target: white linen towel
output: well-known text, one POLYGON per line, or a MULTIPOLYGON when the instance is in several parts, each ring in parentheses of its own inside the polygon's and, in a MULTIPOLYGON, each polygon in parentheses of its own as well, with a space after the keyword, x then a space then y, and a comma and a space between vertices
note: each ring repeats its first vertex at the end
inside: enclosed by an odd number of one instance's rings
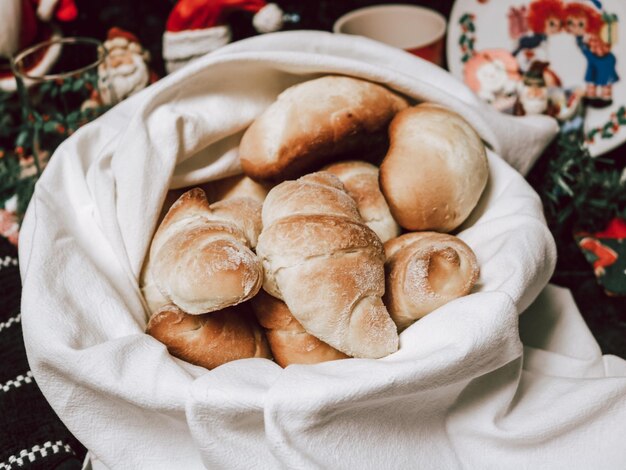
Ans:
POLYGON ((465 468, 622 469, 626 461, 623 439, 626 416, 626 361, 602 355, 566 291, 546 286, 555 264, 555 244, 544 222, 539 198, 521 176, 556 133, 556 125, 548 117, 507 118, 482 106, 464 86, 441 69, 405 53, 362 38, 318 32, 289 32, 262 36, 230 45, 167 77, 80 130, 60 146, 40 180, 21 231, 20 255, 23 285, 22 318, 28 358, 39 387, 68 428, 90 450, 99 466, 113 468, 334 468, 338 469, 465 468), (237 144, 243 131, 287 86, 328 73, 341 73, 380 82, 415 99, 442 103, 465 115, 489 145, 490 182, 476 210, 458 233, 475 250, 482 270, 476 293, 447 304, 402 333, 400 351, 381 360, 354 359, 283 369, 264 358, 235 361, 210 372, 172 358, 162 344, 143 333, 147 314, 136 282, 167 190, 238 173, 237 144))

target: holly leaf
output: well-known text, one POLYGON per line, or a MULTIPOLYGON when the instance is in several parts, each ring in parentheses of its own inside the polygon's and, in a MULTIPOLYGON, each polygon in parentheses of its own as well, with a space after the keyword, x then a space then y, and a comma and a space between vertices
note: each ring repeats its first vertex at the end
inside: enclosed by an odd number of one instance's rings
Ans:
POLYGON ((51 120, 49 121, 44 123, 43 127, 43 131, 47 133, 51 133, 56 132, 57 127, 60 123, 56 121, 51 120))
POLYGON ((84 86, 85 85, 85 81, 82 79, 76 79, 73 83, 71 89, 73 90, 71 91, 77 92, 81 90, 84 86))
POLYGON ((27 146, 28 142, 30 139, 30 132, 27 130, 22 130, 18 135, 15 141, 15 147, 23 147, 27 146))

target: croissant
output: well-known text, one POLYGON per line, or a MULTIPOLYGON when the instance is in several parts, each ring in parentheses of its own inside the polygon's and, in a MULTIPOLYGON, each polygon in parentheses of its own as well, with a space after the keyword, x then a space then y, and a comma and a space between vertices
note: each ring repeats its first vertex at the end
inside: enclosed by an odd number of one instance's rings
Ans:
POLYGON ((197 188, 184 193, 171 207, 154 236, 149 254, 151 274, 155 284, 163 296, 187 313, 198 314, 210 312, 243 302, 256 294, 262 285, 263 273, 260 261, 251 249, 255 244, 261 225, 260 214, 261 204, 251 199, 230 199, 210 206, 203 191, 197 188))
POLYGON ((311 364, 347 358, 348 356, 326 344, 307 332, 291 313, 285 303, 273 297, 261 290, 250 302, 252 308, 261 326, 265 329, 268 342, 274 359, 282 368, 292 364, 311 364))
POLYGON ((342 184, 335 176, 325 172, 317 172, 293 181, 287 181, 272 189, 265 200, 262 212, 263 228, 257 247, 257 253, 264 263, 264 289, 272 295, 284 301, 293 315, 302 325, 306 331, 340 351, 352 357, 379 358, 396 351, 398 346, 397 330, 382 301, 384 290, 384 254, 382 244, 376 234, 362 222, 354 201, 345 191, 342 184))
POLYGON ((151 317, 145 332, 166 345, 170 354, 189 363, 211 369, 230 361, 247 358, 271 358, 271 354, 263 332, 246 304, 226 308, 217 312, 201 315, 193 315, 187 314, 174 305, 168 304, 160 309, 151 317))
POLYGON ((406 234, 387 242, 384 247, 387 259, 385 264, 386 278, 386 288, 384 300, 390 314, 400 331, 410 326, 413 322, 452 300, 468 294, 476 283, 479 275, 479 269, 476 256, 469 246, 456 236, 434 232, 416 232, 406 234))

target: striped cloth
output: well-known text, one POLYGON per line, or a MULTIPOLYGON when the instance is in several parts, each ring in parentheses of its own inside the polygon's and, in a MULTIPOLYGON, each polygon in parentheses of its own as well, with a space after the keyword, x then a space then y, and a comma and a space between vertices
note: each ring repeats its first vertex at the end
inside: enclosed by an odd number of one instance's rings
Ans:
POLYGON ((0 236, 0 470, 25 469, 58 469, 67 470, 80 469, 86 450, 71 434, 52 410, 38 388, 29 367, 23 342, 20 309, 21 286, 16 248, 8 242, 6 238, 0 236))

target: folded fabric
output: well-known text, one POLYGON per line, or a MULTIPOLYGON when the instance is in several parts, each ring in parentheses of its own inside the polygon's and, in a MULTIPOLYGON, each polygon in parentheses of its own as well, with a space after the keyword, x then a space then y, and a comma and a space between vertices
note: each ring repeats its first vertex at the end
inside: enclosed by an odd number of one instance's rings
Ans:
POLYGON ((505 118, 483 107, 466 88, 441 69, 405 53, 365 39, 318 32, 293 32, 268 35, 228 46, 193 63, 138 94, 79 131, 59 147, 38 184, 22 228, 19 253, 23 285, 22 318, 29 361, 40 388, 62 420, 94 456, 99 466, 114 468, 335 468, 615 468, 626 460, 621 440, 626 412, 626 365, 616 358, 603 358, 573 305, 562 300, 563 292, 546 287, 555 263, 555 245, 543 218, 540 200, 518 172, 535 159, 557 131, 553 121, 543 117, 505 118), (181 187, 239 173, 237 146, 243 131, 286 87, 328 73, 351 75, 382 83, 418 101, 427 100, 447 105, 469 119, 489 146, 490 181, 480 203, 457 234, 475 250, 482 270, 476 293, 447 304, 401 333, 401 350, 381 360, 354 359, 282 369, 267 359, 233 361, 210 372, 170 357, 164 345, 144 333, 147 311, 136 282, 168 187, 181 187), (522 326, 528 326, 526 355, 520 340, 518 314, 534 304, 522 317, 522 326))

